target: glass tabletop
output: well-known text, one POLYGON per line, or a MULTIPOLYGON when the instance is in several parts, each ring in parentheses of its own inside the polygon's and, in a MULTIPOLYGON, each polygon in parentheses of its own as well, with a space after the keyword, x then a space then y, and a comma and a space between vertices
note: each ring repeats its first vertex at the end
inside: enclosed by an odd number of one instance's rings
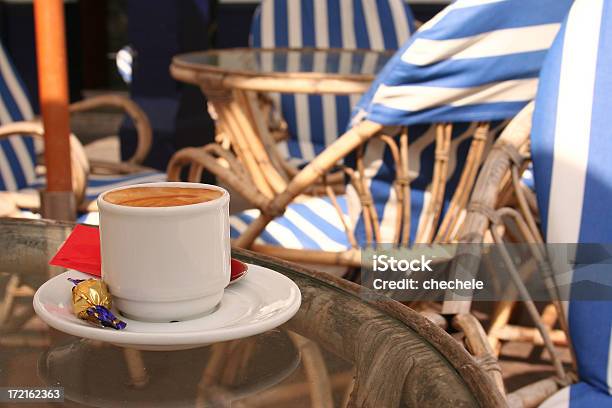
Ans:
POLYGON ((47 279, 64 271, 59 268, 48 266, 48 262, 73 228, 73 224, 47 221, 0 219, 0 388, 60 387, 64 391, 64 406, 117 407, 121 406, 172 407, 185 406, 212 407, 225 406, 306 407, 364 405, 366 401, 375 401, 370 406, 476 406, 488 403, 497 396, 494 388, 487 388, 487 377, 450 337, 416 313, 390 300, 367 300, 355 285, 317 272, 305 270, 295 265, 236 249, 232 255, 246 262, 259 264, 286 275, 298 285, 302 294, 302 304, 297 314, 283 326, 252 337, 181 351, 139 351, 67 335, 51 329, 36 317, 32 305, 32 295, 47 279))
POLYGON ((370 80, 387 62, 392 56, 393 52, 382 52, 367 50, 324 49, 261 49, 245 48, 243 49, 229 49, 198 52, 178 55, 173 60, 174 65, 190 69, 254 76, 288 76, 299 74, 306 76, 345 77, 362 77, 370 80))

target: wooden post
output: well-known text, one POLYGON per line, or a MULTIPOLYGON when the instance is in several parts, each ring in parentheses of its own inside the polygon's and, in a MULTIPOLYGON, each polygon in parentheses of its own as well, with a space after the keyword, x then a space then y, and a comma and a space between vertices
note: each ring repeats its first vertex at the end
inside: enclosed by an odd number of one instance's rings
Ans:
POLYGON ((34 7, 38 71, 39 97, 45 133, 45 155, 47 186, 46 192, 41 193, 41 210, 44 217, 49 218, 67 220, 73 220, 76 216, 74 195, 72 191, 71 162, 70 157, 67 66, 64 13, 64 5, 62 0, 35 0, 34 7))

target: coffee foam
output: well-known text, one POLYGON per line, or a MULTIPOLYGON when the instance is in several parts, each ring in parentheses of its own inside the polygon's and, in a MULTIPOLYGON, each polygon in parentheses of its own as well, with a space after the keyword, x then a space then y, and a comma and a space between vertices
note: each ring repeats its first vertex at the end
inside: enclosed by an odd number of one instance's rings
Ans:
POLYGON ((214 200, 222 196, 223 192, 218 190, 203 188, 169 187, 132 187, 114 191, 104 194, 103 199, 105 201, 117 205, 133 207, 170 207, 196 204, 209 201, 214 200))

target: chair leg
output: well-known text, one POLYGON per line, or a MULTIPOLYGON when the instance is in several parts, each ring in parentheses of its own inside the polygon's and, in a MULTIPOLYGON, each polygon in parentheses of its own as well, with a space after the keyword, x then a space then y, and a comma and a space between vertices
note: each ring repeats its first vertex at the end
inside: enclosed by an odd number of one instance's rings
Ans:
POLYGON ((501 342, 498 336, 498 331, 508 325, 512 312, 516 304, 514 301, 500 301, 497 305, 491 319, 491 323, 487 337, 490 344, 495 355, 499 356, 501 349, 501 342))
POLYGON ((0 302, 0 328, 4 325, 9 318, 12 312, 15 296, 15 291, 19 285, 19 279, 18 275, 14 274, 2 274, 0 277, 2 280, 6 279, 6 283, 4 286, 4 293, 2 302, 0 302))
POLYGON ((146 371, 146 367, 142 358, 142 354, 140 350, 126 348, 123 349, 124 355, 128 370, 131 382, 131 385, 137 388, 141 388, 147 385, 149 381, 149 377, 146 371))
POLYGON ((301 353, 304 366, 308 380, 311 396, 311 406, 319 408, 334 407, 331 383, 324 359, 317 344, 310 340, 294 332, 288 332, 289 336, 301 353))

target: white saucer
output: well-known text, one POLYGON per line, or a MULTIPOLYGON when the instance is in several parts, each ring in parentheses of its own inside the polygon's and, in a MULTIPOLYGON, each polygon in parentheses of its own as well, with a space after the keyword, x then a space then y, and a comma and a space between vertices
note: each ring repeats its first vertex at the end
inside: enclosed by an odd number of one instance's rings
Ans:
POLYGON ((150 323, 128 319, 113 310, 116 315, 128 324, 124 330, 96 327, 78 318, 72 313, 71 292, 73 285, 67 278, 88 279, 92 276, 70 270, 49 280, 40 287, 34 297, 33 305, 38 316, 50 326, 60 331, 79 337, 108 342, 118 346, 144 350, 179 350, 200 347, 213 343, 243 338, 264 332, 283 324, 296 314, 302 301, 299 289, 295 283, 283 275, 267 268, 249 264, 249 273, 238 282, 226 288, 221 303, 213 313, 192 320, 170 323, 150 323))

